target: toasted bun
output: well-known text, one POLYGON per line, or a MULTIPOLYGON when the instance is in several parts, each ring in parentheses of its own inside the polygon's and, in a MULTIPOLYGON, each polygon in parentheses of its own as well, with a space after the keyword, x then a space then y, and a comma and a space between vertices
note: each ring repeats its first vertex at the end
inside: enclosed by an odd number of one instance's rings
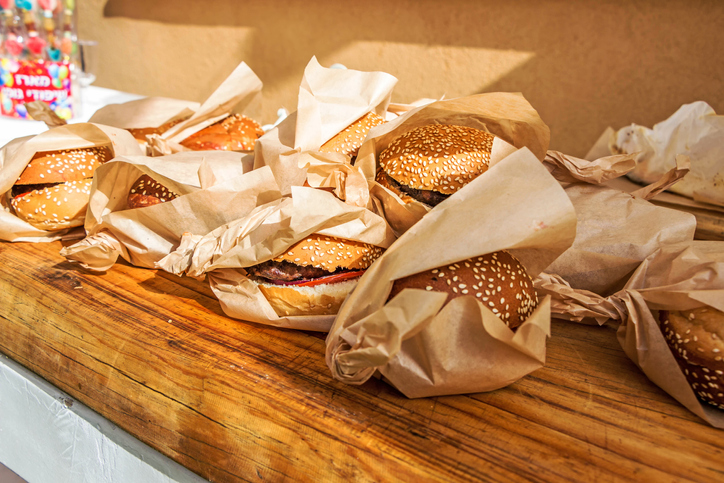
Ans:
POLYGON ((240 114, 235 114, 213 124, 197 132, 179 143, 189 149, 198 151, 207 150, 248 151, 253 151, 256 140, 264 134, 260 125, 254 120, 240 114))
POLYGON ((27 192, 11 199, 11 204, 17 216, 38 229, 53 231, 83 225, 89 198, 92 178, 75 181, 70 181, 27 192))
POLYGON ((109 145, 96 147, 36 153, 14 184, 19 185, 26 185, 60 183, 68 181, 75 181, 92 177, 95 170, 99 165, 113 158, 113 153, 109 145))
POLYGON ((381 255, 384 250, 376 246, 360 242, 317 234, 312 234, 289 248, 285 253, 273 259, 275 261, 287 261, 303 266, 312 266, 333 272, 338 268, 354 270, 365 270, 381 255))
POLYGON ((385 122, 384 118, 372 112, 369 112, 354 122, 320 147, 320 152, 338 152, 350 157, 356 157, 359 149, 361 146, 370 129, 385 122))
POLYGON ((279 316, 322 315, 331 315, 336 314, 347 296, 358 283, 358 278, 334 283, 317 285, 310 287, 300 287, 289 285, 275 285, 263 283, 257 283, 260 289, 279 316))
POLYGON ((506 251, 499 251, 412 275, 395 281, 389 297, 390 299, 406 288, 412 288, 449 293, 448 301, 459 296, 471 296, 480 301, 512 329, 514 329, 524 322, 534 311, 538 302, 531 278, 525 269, 516 258, 506 251))
POLYGON ((436 191, 445 195, 451 195, 488 169, 493 143, 494 136, 478 129, 452 125, 426 125, 414 129, 397 138, 379 155, 380 167, 397 182, 417 190, 427 190, 436 191))
POLYGON ((172 127, 189 118, 187 117, 170 121, 158 127, 148 128, 133 128, 127 129, 131 134, 139 143, 144 144, 147 142, 147 136, 154 134, 162 134, 169 130, 172 127))
POLYGON ((724 313, 711 307, 706 307, 683 311, 660 311, 661 328, 665 338, 674 356, 692 388, 699 398, 708 403, 718 407, 724 410, 724 313))
POLYGON ((129 191, 127 202, 128 209, 132 209, 150 206, 174 199, 179 196, 149 176, 144 174, 136 180, 129 191))

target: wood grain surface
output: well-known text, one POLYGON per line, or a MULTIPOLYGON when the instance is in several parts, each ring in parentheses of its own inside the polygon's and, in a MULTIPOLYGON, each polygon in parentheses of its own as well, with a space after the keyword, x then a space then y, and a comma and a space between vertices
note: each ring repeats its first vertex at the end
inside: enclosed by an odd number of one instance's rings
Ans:
POLYGON ((85 272, 58 255, 61 244, 4 243, 0 245, 0 350, 145 442, 210 481, 564 481, 724 481, 724 432, 709 427, 645 378, 627 358, 616 341, 614 327, 594 327, 554 321, 546 366, 507 388, 489 393, 410 400, 382 381, 373 380, 362 386, 348 386, 333 380, 325 364, 323 335, 266 327, 227 318, 205 283, 121 264, 100 275, 85 272))

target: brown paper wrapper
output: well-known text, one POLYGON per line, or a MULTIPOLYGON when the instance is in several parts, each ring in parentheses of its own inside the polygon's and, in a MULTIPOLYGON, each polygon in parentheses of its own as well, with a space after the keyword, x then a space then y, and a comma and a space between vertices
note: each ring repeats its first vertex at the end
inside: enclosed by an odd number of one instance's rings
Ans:
POLYGON ((155 264, 178 246, 183 234, 203 235, 232 220, 246 215, 258 207, 281 197, 270 171, 266 169, 251 172, 252 158, 241 153, 217 152, 187 152, 160 158, 142 157, 121 157, 99 168, 91 192, 91 198, 85 227, 89 235, 79 242, 62 250, 61 254, 70 260, 80 262, 85 268, 97 271, 107 271, 120 256, 135 266, 155 269, 155 264), (149 207, 128 209, 126 203, 130 187, 143 174, 147 174, 181 196, 170 201, 149 207))
POLYGON ((394 280, 416 273, 469 258, 504 249, 514 254, 533 277, 573 243, 576 222, 573 207, 562 188, 528 149, 521 149, 504 159, 432 210, 408 231, 368 270, 341 309, 327 339, 326 361, 334 377, 346 383, 361 384, 378 371, 409 398, 486 391, 506 386, 545 364, 545 340, 550 332, 550 311, 547 298, 541 301, 538 308, 514 333, 497 316, 473 297, 456 298, 443 307, 446 294, 408 289, 386 303, 394 280))
POLYGON ((119 104, 111 104, 103 107, 94 113, 89 122, 94 122, 124 129, 135 129, 156 128, 176 120, 190 117, 199 109, 200 104, 196 102, 160 97, 148 97, 119 104))
MULTIPOLYGON (((655 205, 645 200, 619 190, 596 184, 609 181, 624 174, 631 168, 632 155, 610 156, 591 161, 587 161, 555 152, 549 152, 544 163, 555 177, 562 183, 576 210, 578 222, 576 239, 572 247, 559 257, 551 266, 546 268, 546 273, 559 275, 574 288, 590 291, 603 296, 610 295, 623 287, 632 273, 645 258, 664 245, 692 240, 696 227, 696 220, 693 215, 655 205)), ((650 194, 685 173, 685 166, 681 167, 649 190, 650 194)))
POLYGON ((341 154, 317 152, 323 144, 365 114, 372 112, 384 117, 397 79, 383 72, 368 72, 323 68, 314 56, 307 66, 300 86, 297 111, 284 120, 277 128, 270 131, 257 142, 255 167, 270 166, 283 193, 288 194, 292 186, 302 186, 305 182, 312 187, 331 187, 339 198, 357 206, 367 206, 369 199, 367 183, 357 169, 349 166, 349 158, 341 154), (350 183, 348 194, 346 182, 350 183))
POLYGON ((79 123, 56 127, 38 135, 17 139, 7 144, 0 152, 0 203, 3 207, 0 211, 0 241, 48 242, 66 238, 77 238, 83 236, 83 228, 76 228, 60 231, 48 231, 37 229, 14 215, 9 200, 9 193, 17 179, 37 152, 42 152, 110 145, 115 156, 142 154, 137 142, 127 131, 103 125, 87 123, 79 123))
POLYGON ((355 164, 367 179, 370 186, 371 208, 386 217, 397 234, 402 234, 424 216, 431 208, 414 200, 407 203, 391 192, 374 181, 377 173, 379 154, 396 138, 415 128, 430 124, 452 124, 480 129, 496 136, 491 157, 491 166, 511 153, 517 148, 528 147, 540 160, 544 157, 549 143, 550 131, 533 108, 521 94, 501 93, 490 93, 456 99, 433 102, 408 111, 396 119, 372 129, 360 150, 355 164))
POLYGON ((382 72, 365 72, 348 69, 331 69, 322 67, 314 56, 305 69, 299 92, 296 121, 296 133, 294 147, 304 151, 317 150, 327 141, 358 119, 369 112, 374 112, 384 118, 397 79, 392 75, 382 72))
POLYGON ((260 263, 280 255, 292 245, 313 233, 354 240, 386 248, 393 242, 394 236, 384 219, 366 209, 345 203, 326 191, 304 187, 293 187, 291 197, 276 200, 253 210, 249 215, 222 226, 204 236, 185 235, 177 249, 158 263, 158 267, 178 275, 185 274, 197 278, 207 275, 212 289, 219 299, 226 314, 235 318, 275 326, 305 330, 328 331, 335 316, 278 316, 256 285, 249 280, 240 269, 260 263))
POLYGON ((235 113, 241 113, 256 119, 261 96, 262 82, 246 63, 242 62, 196 111, 190 118, 176 125, 161 135, 152 135, 148 137, 150 153, 155 156, 166 155, 189 150, 178 144, 193 134, 235 113))
POLYGON ((548 151, 544 160, 552 175, 562 183, 569 183, 584 182, 592 184, 601 184, 612 179, 620 177, 633 170, 636 166, 635 155, 620 155, 606 156, 590 161, 585 160, 561 153, 557 151, 548 151))
POLYGON ((691 411, 713 426, 724 429, 724 411, 699 401, 690 386, 671 352, 659 327, 657 310, 688 310, 705 306, 724 311, 724 242, 691 241, 661 247, 644 260, 632 276, 623 290, 611 296, 604 298, 592 293, 573 289, 560 279, 543 274, 536 279, 536 287, 552 297, 552 310, 555 316, 575 320, 580 317, 592 317, 600 321, 609 319, 622 321, 617 332, 618 339, 625 352, 647 376, 651 380, 691 411))

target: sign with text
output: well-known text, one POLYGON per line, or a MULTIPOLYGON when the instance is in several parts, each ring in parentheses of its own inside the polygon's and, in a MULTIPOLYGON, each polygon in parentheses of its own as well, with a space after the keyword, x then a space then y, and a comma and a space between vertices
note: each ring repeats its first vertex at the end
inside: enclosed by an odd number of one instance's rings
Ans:
POLYGON ((58 62, 19 60, 4 58, 0 60, 0 114, 17 118, 30 118, 24 105, 26 102, 41 101, 46 102, 55 113, 60 117, 67 120, 73 117, 73 104, 71 84, 71 65, 66 62, 58 62))

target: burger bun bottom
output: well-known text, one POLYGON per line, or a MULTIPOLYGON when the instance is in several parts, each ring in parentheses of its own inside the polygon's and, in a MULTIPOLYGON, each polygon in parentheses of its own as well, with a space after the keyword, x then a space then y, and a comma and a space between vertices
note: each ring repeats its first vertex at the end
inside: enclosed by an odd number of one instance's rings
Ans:
POLYGON ((358 278, 350 280, 313 286, 277 285, 257 282, 259 288, 274 309, 278 316, 331 315, 336 314, 347 296, 354 288, 358 282, 358 278))

